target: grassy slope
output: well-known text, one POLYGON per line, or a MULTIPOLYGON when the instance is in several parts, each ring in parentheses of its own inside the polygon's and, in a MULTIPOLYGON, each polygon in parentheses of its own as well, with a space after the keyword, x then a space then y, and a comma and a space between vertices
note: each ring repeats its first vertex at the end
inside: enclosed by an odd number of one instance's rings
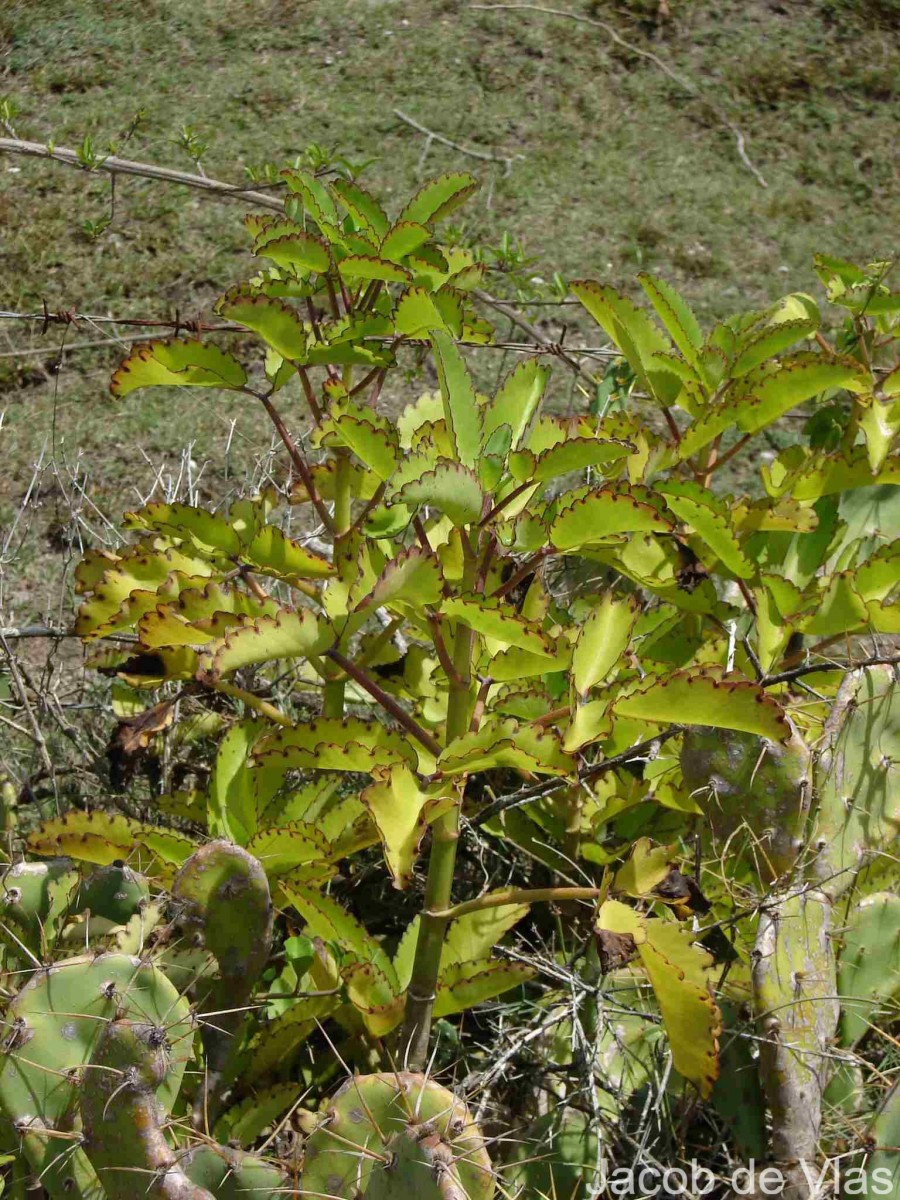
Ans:
MULTIPOLYGON (((19 2, 0 7, 0 89, 19 103, 19 134, 73 145, 90 132, 99 151, 119 136, 138 107, 146 109, 147 125, 127 147, 130 155, 191 169, 173 140, 181 123, 192 122, 208 143, 207 173, 238 181, 244 164, 291 158, 313 140, 341 148, 352 160, 378 156, 366 175, 376 190, 404 197, 424 172, 475 166, 490 185, 467 211, 467 234, 493 242, 509 227, 547 276, 555 269, 632 285, 630 277, 644 264, 677 282, 706 319, 791 289, 813 287, 810 258, 815 249, 866 259, 888 251, 895 180, 891 112, 897 85, 896 0, 799 4, 671 0, 672 21, 658 28, 653 0, 621 4, 572 2, 571 9, 613 22, 634 43, 653 50, 694 81, 741 129, 770 187, 764 191, 738 159, 732 135, 654 65, 613 45, 600 29, 539 13, 480 12, 449 0, 290 2, 274 0, 141 4, 64 0, 53 6, 19 2), (423 138, 392 115, 395 107, 461 143, 516 157, 510 174, 434 143, 422 168, 423 138)), ((270 442, 254 411, 210 397, 138 396, 116 411, 103 400, 115 350, 79 352, 55 375, 46 356, 0 359, 0 379, 5 385, 0 515, 7 522, 41 460, 43 507, 14 563, 1 569, 0 609, 22 620, 59 603, 60 547, 91 532, 67 526, 77 458, 90 500, 113 515, 150 489, 158 468, 177 474, 187 442, 197 463, 213 461, 204 478, 212 494, 221 494, 225 445, 230 437, 233 463, 270 442)), ((108 212, 109 180, 34 161, 4 158, 0 164, 0 220, 7 231, 0 280, 0 307, 31 308, 45 296, 51 307, 138 314, 197 313, 247 269, 240 206, 144 181, 119 181, 116 222, 98 241, 86 238, 81 225, 108 212)), ((37 344, 37 331, 5 324, 0 352, 37 344)), ((69 331, 68 341, 92 340, 96 329, 69 331)), ((102 534, 99 518, 81 502, 86 523, 102 534)))

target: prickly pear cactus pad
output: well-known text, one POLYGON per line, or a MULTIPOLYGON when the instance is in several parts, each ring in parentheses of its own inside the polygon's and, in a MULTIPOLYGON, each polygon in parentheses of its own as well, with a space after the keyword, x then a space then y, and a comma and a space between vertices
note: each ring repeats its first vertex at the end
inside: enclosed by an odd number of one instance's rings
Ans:
POLYGON ((267 878, 261 864, 244 849, 225 841, 214 841, 201 848, 187 860, 176 876, 172 889, 173 901, 178 911, 178 920, 187 935, 195 934, 215 957, 221 979, 236 981, 247 980, 250 987, 267 961, 272 942, 273 911, 267 878))
POLYGON ((842 997, 841 1042, 850 1047, 864 1037, 871 1027, 873 1015, 880 1010, 887 1014, 896 1010, 897 1000, 900 995, 900 896, 889 893, 877 893, 864 898, 848 915, 844 931, 838 978, 838 993, 842 997))
POLYGON ((123 863, 114 863, 108 866, 97 868, 82 881, 77 891, 73 905, 73 912, 90 911, 91 915, 110 921, 117 925, 124 924, 145 905, 149 898, 149 886, 146 878, 123 863))
POLYGON ((237 1042, 237 1034, 247 1018, 244 1008, 272 949, 273 911, 267 877, 258 860, 242 848, 225 841, 213 841, 193 854, 176 875, 171 892, 177 920, 188 942, 205 948, 215 960, 217 978, 203 977, 193 989, 199 1014, 211 1016, 203 1025, 202 1035, 206 1056, 205 1082, 195 1110, 195 1121, 214 1120, 237 1042))
POLYGON ((2 938, 16 956, 28 961, 23 946, 35 954, 40 955, 42 930, 53 905, 55 887, 66 893, 74 889, 78 879, 70 859, 61 858, 40 862, 22 862, 7 867, 4 871, 0 888, 0 914, 2 918, 2 938))
POLYGON ((175 1155, 165 1136, 166 1111, 155 1093, 164 1081, 169 1068, 170 1056, 166 1031, 159 1025, 117 1019, 103 1026, 91 1060, 85 1069, 80 1096, 85 1150, 110 1200, 129 1200, 138 1191, 152 1200, 210 1200, 210 1193, 188 1180, 176 1163, 175 1155))
POLYGON ((795 730, 787 742, 770 741, 747 733, 692 726, 684 735, 681 762, 684 781, 702 806, 718 846, 736 849, 740 841, 733 836, 744 825, 754 847, 758 849, 754 861, 770 878, 790 870, 800 851, 811 798, 811 753, 795 730))
POLYGON ((832 932, 832 907, 825 894, 801 885, 774 902, 761 913, 753 964, 753 985, 760 1030, 760 1064, 772 1118, 772 1146, 775 1162, 782 1166, 793 1187, 803 1190, 804 1169, 816 1162, 822 1118, 821 1097, 831 1070, 829 1052, 837 1027, 839 1014, 832 932))
POLYGON ((891 666, 877 666, 846 674, 825 729, 825 744, 816 767, 816 784, 820 796, 815 825, 816 872, 824 889, 835 898, 851 885, 855 871, 868 857, 894 844, 900 831, 900 685, 891 666))
POLYGON ((178 1163, 192 1183, 209 1192, 218 1200, 270 1200, 291 1194, 286 1188, 284 1178, 276 1167, 253 1156, 225 1146, 202 1144, 178 1155, 178 1163))
POLYGON ((168 1114, 156 1094, 169 1069, 172 1053, 165 1029, 151 1024, 121 1020, 106 1024, 84 1077, 80 1096, 86 1151, 110 1200, 132 1200, 139 1179, 140 1193, 154 1200, 232 1200, 247 1196, 265 1200, 284 1191, 280 1171, 249 1155, 224 1147, 201 1145, 182 1153, 173 1149, 167 1137, 168 1114))
MULTIPOLYGON (((434 1138, 429 1152, 433 1157, 432 1167, 440 1161, 443 1177, 458 1190, 432 1193, 447 1200, 491 1200, 495 1191, 495 1178, 481 1134, 464 1103, 434 1081, 420 1074, 400 1072, 356 1076, 346 1081, 321 1112, 318 1125, 307 1141, 302 1176, 301 1196, 357 1197, 365 1194, 376 1171, 386 1171, 386 1178, 375 1187, 383 1187, 377 1195, 405 1196, 399 1184, 427 1160, 424 1154, 413 1164, 413 1149, 434 1138), (397 1191, 383 1190, 393 1179, 397 1181, 397 1191), (394 1142, 402 1135, 412 1143, 394 1142), (403 1164, 388 1171, 388 1167, 397 1162, 403 1164)), ((415 1195, 432 1195, 417 1187, 415 1195)), ((423 1187, 428 1172, 422 1172, 423 1187)))
POLYGON ((454 1163, 453 1150, 435 1134, 426 1134, 418 1138, 407 1132, 399 1134, 388 1143, 386 1161, 374 1165, 365 1194, 366 1200, 468 1200, 454 1163))
POLYGON ((171 1042, 179 1047, 163 1085, 163 1100, 171 1105, 177 1096, 190 1050, 192 1027, 189 1005, 159 970, 139 958, 116 954, 76 957, 36 972, 11 1003, 7 1013, 8 1030, 0 1076, 0 1104, 14 1120, 36 1114, 52 1127, 64 1119, 74 1105, 76 1073, 90 1058, 105 1023, 124 1013, 165 1027, 171 1042))
MULTIPOLYGON (((141 959, 115 953, 73 958, 36 972, 8 1007, 4 1058, 0 1067, 0 1108, 17 1130, 70 1131, 76 1112, 79 1079, 107 1023, 123 1014, 162 1027, 174 1049, 160 1092, 165 1103, 171 1107, 178 1095, 186 1063, 190 1057, 193 1026, 188 1003, 156 968, 141 959)), ((70 1162, 71 1140, 55 1139, 42 1133, 26 1140, 26 1149, 36 1170, 59 1157, 59 1170, 73 1178, 78 1163, 70 1162)))

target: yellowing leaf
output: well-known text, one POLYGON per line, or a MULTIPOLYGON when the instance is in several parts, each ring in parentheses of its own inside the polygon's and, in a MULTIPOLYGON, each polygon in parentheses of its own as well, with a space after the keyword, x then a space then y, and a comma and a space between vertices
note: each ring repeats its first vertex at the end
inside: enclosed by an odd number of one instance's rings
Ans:
POLYGON ((466 963, 487 958, 502 938, 529 910, 529 904, 509 904, 465 914, 451 923, 445 937, 441 960, 441 976, 455 963, 466 963))
POLYGON ((320 623, 312 612, 306 609, 297 611, 283 609, 276 617, 242 618, 239 624, 229 631, 217 648, 210 648, 205 661, 215 677, 249 666, 277 659, 303 657, 321 654, 333 643, 334 635, 329 626, 320 623))
POLYGON ((665 846, 653 846, 648 838, 641 838, 633 845, 631 857, 616 873, 613 884, 615 890, 637 898, 648 896, 668 874, 672 848, 665 846))
POLYGON ((891 404, 884 404, 873 397, 870 403, 861 411, 859 423, 865 437, 869 463, 873 473, 880 471, 889 453, 900 426, 900 401, 895 401, 891 404))
POLYGON ((154 551, 145 543, 140 543, 127 551, 103 573, 99 581, 91 587, 93 595, 80 606, 73 631, 80 637, 91 638, 133 627, 144 614, 153 610, 158 603, 173 599, 184 589, 202 586, 214 570, 213 564, 174 548, 163 551, 154 551))
POLYGON ((369 1034, 375 1037, 384 1037, 394 1029, 403 1019, 405 1000, 396 993, 396 980, 388 978, 382 970, 371 961, 350 963, 343 969, 342 974, 349 999, 358 1010, 369 1034))
POLYGON ((563 747, 566 752, 572 754, 601 738, 608 736, 612 731, 613 724, 609 701, 604 699, 591 701, 576 706, 572 713, 564 735, 563 747))
POLYGON ((516 646, 533 654, 544 655, 549 659, 554 658, 554 649, 537 624, 509 614, 503 605, 481 597, 466 596, 449 598, 441 607, 442 614, 463 624, 485 637, 504 646, 516 646))
POLYGON ((795 500, 802 502, 817 500, 821 497, 856 488, 885 484, 900 484, 900 455, 896 454, 887 457, 877 471, 873 471, 867 456, 867 447, 855 446, 849 452, 815 457, 793 477, 785 482, 795 500))
POLYGON ((322 441, 326 444, 331 444, 336 440, 353 451, 360 461, 383 481, 389 479, 394 472, 399 460, 396 434, 392 429, 379 428, 374 421, 348 413, 342 413, 334 418, 330 423, 333 434, 322 441))
POLYGON ((370 813, 376 826, 384 849, 385 859, 396 887, 402 890, 409 886, 418 849, 429 822, 448 804, 454 803, 453 798, 437 799, 420 790, 415 776, 407 764, 398 763, 377 773, 376 780, 360 793, 360 799, 370 813))
POLYGON ((856 589, 853 573, 848 571, 835 574, 822 594, 817 598, 813 615, 799 625, 805 633, 820 639, 850 632, 866 625, 868 620, 868 610, 865 601, 856 589))
POLYGON ((336 573, 332 564, 325 558, 312 552, 286 535, 276 525, 265 525, 254 537, 242 555, 246 564, 263 574, 294 584, 300 580, 328 578, 336 573))
POLYGON ((710 671, 680 671, 666 677, 650 679, 614 702, 614 711, 618 715, 659 723, 700 725, 750 732, 777 742, 785 740, 790 736, 789 725, 780 704, 756 685, 746 681, 725 679, 710 671))
POLYGON ((556 647, 554 658, 549 659, 543 654, 539 655, 519 647, 511 647, 498 653, 485 656, 483 674, 489 674, 495 682, 503 682, 540 676, 565 669, 571 661, 571 649, 561 638, 556 647))
POLYGON ((486 719, 477 732, 464 734, 450 741, 438 759, 438 769, 445 775, 453 775, 504 766, 547 774, 565 774, 572 769, 572 762, 563 750, 559 736, 553 730, 544 730, 532 725, 521 725, 512 718, 502 720, 486 719))
POLYGON ((123 522, 126 529, 156 530, 190 543, 202 553, 208 554, 237 555, 241 549, 241 539, 226 517, 195 506, 179 503, 153 502, 138 510, 125 512, 123 522))
MULTIPOLYGON (((864 384, 864 375, 859 365, 848 360, 843 362, 827 362, 815 355, 802 354, 784 362, 772 373, 761 367, 757 380, 752 374, 741 379, 741 395, 729 397, 703 413, 685 432, 678 447, 677 458, 682 461, 695 453, 735 423, 745 432, 753 433, 776 421, 789 410, 826 390, 834 388, 860 389, 864 384)), ((795 499, 802 498, 795 492, 795 499)))
POLYGON ((280 761, 282 769, 356 770, 369 771, 375 767, 405 761, 415 766, 417 759, 415 750, 403 735, 376 721, 365 721, 355 718, 336 718, 320 717, 315 720, 289 728, 280 729, 261 739, 253 748, 257 762, 273 764, 280 761))
MULTIPOLYGON (((370 591, 355 604, 357 609, 387 606, 420 610, 424 607, 438 604, 442 594, 443 580, 439 563, 436 557, 417 545, 399 552, 384 568, 370 591)), ((355 600, 351 591, 351 603, 355 600)))
POLYGON ((432 296, 425 288, 414 287, 407 290, 398 302, 394 317, 396 332, 412 338, 427 339, 433 331, 449 332, 445 319, 432 296))
POLYGON ((421 476, 405 484, 396 495, 396 499, 403 505, 413 508, 428 505, 447 517, 456 525, 460 527, 476 522, 481 516, 484 498, 479 482, 474 472, 458 463, 439 460, 434 469, 425 471, 421 476))
POLYGON ((645 918, 618 901, 608 900, 601 906, 597 920, 597 930, 630 935, 634 940, 642 964, 647 973, 663 1018, 675 1067, 686 1078, 695 1083, 702 1096, 708 1096, 718 1076, 718 1037, 721 1030, 721 1014, 709 991, 706 974, 713 961, 707 953, 694 945, 692 933, 667 920, 645 918))
POLYGON ((45 821, 29 834, 26 844, 29 852, 52 857, 66 857, 103 866, 109 865, 119 860, 128 860, 139 869, 152 870, 151 855, 167 863, 181 864, 196 848, 195 842, 185 836, 164 828, 145 824, 119 814, 98 811, 82 812, 73 810, 65 815, 45 821), (148 855, 141 856, 142 847, 149 851, 148 855))

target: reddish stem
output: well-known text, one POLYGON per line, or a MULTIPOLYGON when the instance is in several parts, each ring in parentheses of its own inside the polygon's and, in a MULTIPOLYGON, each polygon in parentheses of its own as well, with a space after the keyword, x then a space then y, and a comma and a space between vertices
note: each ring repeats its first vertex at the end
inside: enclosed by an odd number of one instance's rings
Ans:
POLYGON ((293 465, 301 479, 318 516, 329 532, 334 535, 334 526, 331 516, 318 495, 308 463, 298 449, 283 420, 267 395, 245 388, 246 392, 259 400, 263 405, 290 456, 293 465))
POLYGON ((400 704, 348 658, 336 649, 326 650, 326 655, 390 714, 394 717, 399 724, 436 757, 440 755, 442 748, 435 738, 424 729, 400 704))

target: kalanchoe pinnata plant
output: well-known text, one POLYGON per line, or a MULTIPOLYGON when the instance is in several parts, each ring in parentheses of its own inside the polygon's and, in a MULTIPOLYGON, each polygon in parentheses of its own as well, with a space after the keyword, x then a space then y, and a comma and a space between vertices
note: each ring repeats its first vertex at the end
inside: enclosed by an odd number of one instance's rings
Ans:
MULTIPOLYGON (((283 485, 212 509, 155 500, 124 518, 133 539, 116 551, 89 551, 78 568, 78 629, 99 668, 154 696, 130 732, 145 743, 173 721, 182 700, 230 714, 203 795, 162 797, 158 822, 97 812, 50 819, 28 837, 34 854, 106 865, 124 858, 173 894, 176 912, 159 930, 159 968, 193 998, 204 1029, 206 1088, 193 1089, 194 1120, 223 1138, 240 1129, 248 1144, 294 1100, 302 1051, 326 1024, 363 1069, 309 1133, 299 1186, 326 1194, 489 1196, 495 1183, 488 1164, 476 1182, 458 1131, 410 1112, 389 1129, 372 1111, 371 1095, 394 1107, 411 1088, 432 1103, 436 1086, 426 1076, 434 1024, 501 996, 573 1005, 598 1054, 587 1058, 568 1007, 571 1037, 553 1047, 560 1128, 581 1129, 560 1078, 586 1078, 593 1122, 623 1118, 665 1048, 668 1078, 722 1110, 722 1016, 748 1004, 762 1038, 753 1138, 765 1135, 763 1104, 773 1117, 771 1153, 802 1191, 797 1163, 822 1154, 821 1097, 838 1020, 837 972, 860 976, 868 917, 850 923, 842 966, 835 900, 880 894, 900 814, 892 785, 898 723, 893 666, 864 664, 898 628, 898 553, 883 518, 900 482, 896 296, 885 283, 889 264, 817 263, 831 300, 849 313, 836 343, 822 333, 817 302, 802 293, 703 330, 684 300, 660 279, 641 277, 651 310, 592 280, 571 287, 621 357, 614 392, 601 383, 572 416, 558 414, 544 356, 527 356, 489 388, 475 362, 494 334, 481 312, 483 268, 468 251, 440 243, 436 226, 476 188, 472 177, 455 173, 425 185, 393 220, 355 181, 290 170, 285 216, 246 219, 260 271, 216 304, 232 333, 141 344, 113 375, 114 397, 152 386, 234 390, 261 405, 287 452, 283 485), (382 937, 340 900, 346 864, 376 847, 395 889, 412 893, 419 911, 400 938, 382 937), (730 497, 718 483, 756 438, 811 402, 809 432, 763 465, 757 493, 730 497), (549 902, 569 917, 574 946, 537 959, 502 946, 506 933, 549 902), (393 419, 384 403, 390 371, 408 354, 431 356, 438 384, 393 419), (502 886, 481 893, 461 871, 460 842, 473 831, 513 856, 502 886), (364 1181, 345 1137, 325 1167, 329 1123, 351 1121, 380 1145, 364 1181), (280 914, 277 972, 255 983, 272 935, 269 896, 280 914), (220 857, 241 870, 217 876, 218 916, 203 879, 220 857), (258 339, 256 356, 225 349, 234 333, 258 339), (232 929, 253 958, 252 968, 231 960, 232 929), (611 1033, 607 995, 627 997, 611 1033)), ((44 875, 28 880, 31 912, 18 926, 30 954, 65 907, 44 875)), ((600 1138, 574 1138, 596 1161, 564 1164, 561 1176, 589 1189, 598 1169, 600 1138)), ((115 1055, 144 1036, 128 1011, 101 1051, 115 1055)), ((516 1150, 512 1178, 529 1180, 528 1155, 516 1150)), ((131 918, 103 936, 144 937, 131 918)), ((863 1004, 886 1000, 866 975, 863 1004)), ((143 1075, 130 1102, 151 1103, 143 1075)), ((848 1014, 847 1045, 860 1036, 848 1014)))

